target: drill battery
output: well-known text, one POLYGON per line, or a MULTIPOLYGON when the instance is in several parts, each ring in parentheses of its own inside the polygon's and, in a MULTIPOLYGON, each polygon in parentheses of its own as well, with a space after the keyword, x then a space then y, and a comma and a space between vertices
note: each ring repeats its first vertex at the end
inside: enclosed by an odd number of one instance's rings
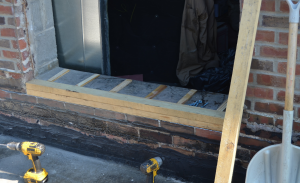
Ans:
POLYGON ((25 174, 23 178, 25 183, 44 183, 48 181, 48 174, 44 168, 42 168, 42 172, 36 173, 35 173, 33 168, 30 168, 25 174))

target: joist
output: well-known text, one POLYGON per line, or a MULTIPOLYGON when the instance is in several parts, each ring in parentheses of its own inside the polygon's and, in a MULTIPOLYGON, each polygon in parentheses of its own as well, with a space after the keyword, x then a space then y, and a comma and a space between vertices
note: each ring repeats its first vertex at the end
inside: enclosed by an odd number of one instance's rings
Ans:
POLYGON ((93 74, 93 75, 82 81, 75 86, 78 86, 82 87, 89 83, 101 75, 99 74, 93 74))
POLYGON ((69 69, 65 69, 61 71, 52 77, 47 81, 51 82, 54 82, 55 81, 66 74, 70 71, 69 69))
POLYGON ((131 79, 127 79, 125 80, 121 83, 115 87, 111 90, 110 91, 110 92, 114 92, 117 93, 118 92, 131 83, 133 81, 131 79))
POLYGON ((178 104, 184 104, 198 91, 193 89, 191 90, 182 98, 176 103, 178 104))
POLYGON ((226 100, 221 104, 217 110, 218 111, 224 111, 226 109, 228 101, 228 99, 226 100))
POLYGON ((191 126, 209 129, 219 131, 221 131, 224 118, 224 112, 220 112, 208 109, 199 109, 194 107, 173 103, 148 99, 111 92, 88 88, 75 86, 59 83, 50 82, 41 80, 33 80, 26 83, 27 93, 31 95, 66 102, 97 108, 114 111, 122 113, 155 119, 191 126))
POLYGON ((154 98, 156 96, 168 87, 165 85, 161 85, 159 86, 144 98, 150 99, 154 98))
POLYGON ((261 0, 244 0, 241 20, 236 53, 231 84, 225 116, 224 121, 222 133, 221 143, 219 153, 217 168, 215 179, 215 183, 232 183, 232 178, 234 166, 239 135, 245 98, 249 75, 250 67, 252 59, 257 28, 259 16, 261 5, 261 0))

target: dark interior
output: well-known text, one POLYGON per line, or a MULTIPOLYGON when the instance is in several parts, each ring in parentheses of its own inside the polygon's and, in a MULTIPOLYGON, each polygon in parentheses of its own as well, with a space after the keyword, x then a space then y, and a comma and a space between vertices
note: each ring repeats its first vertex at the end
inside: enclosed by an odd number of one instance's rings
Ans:
MULTIPOLYGON (((111 72, 113 76, 134 75, 139 74, 143 74, 143 80, 149 82, 163 83, 173 85, 179 85, 176 73, 176 69, 179 58, 181 27, 182 17, 185 0, 108 0, 109 31, 110 47, 110 54, 111 72)), ((217 47, 218 53, 223 54, 230 49, 235 50, 238 34, 239 10, 239 0, 215 0, 215 16, 218 27, 217 47)), ((190 85, 187 87, 198 88, 190 85)))
POLYGON ((181 24, 182 14, 185 0, 108 0, 108 7, 110 35, 110 55, 112 75, 117 76, 126 75, 143 74, 144 81, 177 83, 176 68, 179 56, 179 51, 181 24))

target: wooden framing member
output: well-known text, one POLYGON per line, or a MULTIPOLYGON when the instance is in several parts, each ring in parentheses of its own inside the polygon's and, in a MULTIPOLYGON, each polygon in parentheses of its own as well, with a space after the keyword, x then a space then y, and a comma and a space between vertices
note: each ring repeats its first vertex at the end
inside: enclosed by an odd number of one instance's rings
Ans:
POLYGON ((222 127, 225 113, 208 109, 203 109, 199 110, 199 108, 173 103, 148 99, 111 92, 70 85, 39 80, 33 80, 26 83, 27 93, 30 95, 66 102, 87 106, 104 109, 137 116, 172 122, 185 125, 220 131, 222 130, 222 127))
POLYGON ((77 86, 78 86, 82 87, 89 83, 101 75, 99 74, 93 74, 93 75, 86 79, 76 85, 77 86))
POLYGON ((198 91, 193 89, 191 90, 181 99, 176 103, 178 104, 184 104, 198 91))
POLYGON ((145 97, 145 98, 150 99, 154 98, 156 96, 161 92, 167 88, 167 86, 165 85, 161 85, 158 87, 145 97))
POLYGON ((218 111, 224 111, 226 109, 228 101, 228 99, 226 100, 221 104, 217 110, 218 111))
POLYGON ((262 0, 244 0, 238 40, 233 72, 227 106, 222 133, 221 143, 219 153, 216 176, 215 177, 215 183, 231 183, 232 179, 237 147, 244 104, 250 69, 253 54, 254 46, 256 35, 261 4, 262 0))
POLYGON ((66 74, 70 71, 69 69, 65 69, 61 71, 52 77, 47 81, 51 82, 54 82, 55 81, 66 74))
POLYGON ((131 79, 127 79, 125 80, 121 83, 115 87, 111 90, 110 91, 110 92, 114 92, 117 93, 118 92, 131 83, 133 81, 131 79))

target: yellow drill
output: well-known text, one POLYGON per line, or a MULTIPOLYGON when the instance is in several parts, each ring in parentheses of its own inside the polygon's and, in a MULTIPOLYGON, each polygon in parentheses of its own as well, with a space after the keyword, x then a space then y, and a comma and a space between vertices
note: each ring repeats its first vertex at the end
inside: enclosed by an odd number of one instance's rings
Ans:
POLYGON ((39 159, 38 156, 41 156, 45 151, 45 147, 43 144, 35 142, 11 142, 5 145, 10 149, 12 150, 16 150, 21 152, 28 157, 28 159, 32 161, 33 167, 28 170, 25 174, 23 178, 25 183, 43 183, 47 182, 48 178, 48 173, 45 169, 41 167, 41 164, 39 159))
POLYGON ((163 162, 162 158, 158 157, 154 157, 156 158, 152 158, 141 164, 140 169, 143 173, 147 175, 147 183, 154 183, 155 179, 156 174, 157 176, 157 171, 158 171, 163 162))

